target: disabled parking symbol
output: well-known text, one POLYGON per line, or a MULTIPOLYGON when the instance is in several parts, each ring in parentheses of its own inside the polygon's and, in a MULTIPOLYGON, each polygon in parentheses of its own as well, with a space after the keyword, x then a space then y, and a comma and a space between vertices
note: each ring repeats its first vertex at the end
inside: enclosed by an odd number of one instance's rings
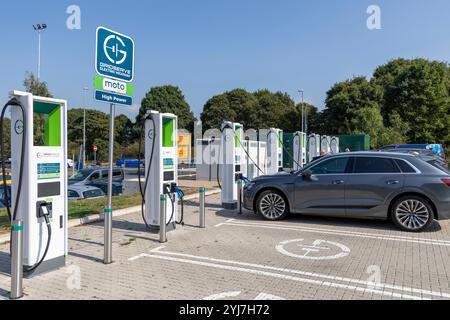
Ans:
POLYGON ((342 244, 335 242, 317 239, 311 244, 307 244, 304 239, 295 239, 281 242, 276 248, 278 252, 284 255, 299 259, 310 260, 330 260, 343 258, 349 255, 351 251, 349 248, 342 244))

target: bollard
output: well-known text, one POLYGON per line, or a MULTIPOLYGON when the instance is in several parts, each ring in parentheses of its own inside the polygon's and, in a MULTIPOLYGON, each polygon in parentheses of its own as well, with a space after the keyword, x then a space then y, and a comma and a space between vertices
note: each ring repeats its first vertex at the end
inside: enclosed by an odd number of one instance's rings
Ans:
POLYGON ((14 300, 19 299, 23 297, 23 224, 22 220, 17 220, 13 222, 12 230, 11 243, 11 289, 10 298, 14 300))
POLYGON ((110 208, 105 208, 104 215, 104 264, 111 264, 113 263, 112 256, 112 220, 113 210, 110 208))
POLYGON ((242 214, 242 194, 243 184, 241 179, 239 179, 237 183, 237 206, 238 214, 242 214))
POLYGON ((205 188, 201 187, 199 191, 199 224, 200 228, 206 228, 206 224, 205 207, 205 188))
POLYGON ((161 195, 160 198, 160 243, 165 243, 167 242, 166 231, 166 205, 167 199, 166 195, 161 195))

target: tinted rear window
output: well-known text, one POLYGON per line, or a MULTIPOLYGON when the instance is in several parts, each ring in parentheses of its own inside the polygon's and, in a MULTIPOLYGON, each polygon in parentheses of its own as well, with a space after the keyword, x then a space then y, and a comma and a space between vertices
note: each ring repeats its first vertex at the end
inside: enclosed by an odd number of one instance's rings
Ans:
POLYGON ((449 169, 444 167, 442 164, 435 160, 431 160, 426 162, 430 164, 434 167, 444 172, 445 174, 450 175, 450 171, 449 169))
POLYGON ((400 172, 398 168, 395 164, 392 159, 387 158, 371 157, 357 157, 355 161, 354 173, 366 173, 370 174, 379 173, 398 173, 400 172))
POLYGON ((397 164, 403 173, 416 173, 415 169, 410 165, 406 162, 402 160, 395 160, 397 164))

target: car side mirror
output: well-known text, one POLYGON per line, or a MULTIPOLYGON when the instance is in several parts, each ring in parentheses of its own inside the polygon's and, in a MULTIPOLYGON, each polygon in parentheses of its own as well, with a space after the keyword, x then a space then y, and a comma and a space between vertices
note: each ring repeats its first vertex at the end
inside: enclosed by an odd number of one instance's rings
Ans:
POLYGON ((318 181, 318 178, 314 176, 312 171, 308 170, 307 170, 303 172, 302 171, 302 176, 305 181, 318 181))

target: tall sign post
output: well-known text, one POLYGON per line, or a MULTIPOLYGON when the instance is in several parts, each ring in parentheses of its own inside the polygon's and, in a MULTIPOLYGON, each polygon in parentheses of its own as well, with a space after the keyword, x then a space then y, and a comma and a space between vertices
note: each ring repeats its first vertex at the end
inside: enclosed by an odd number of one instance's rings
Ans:
POLYGON ((95 94, 94 95, 95 100, 110 104, 109 143, 109 165, 108 188, 108 198, 107 205, 105 209, 104 238, 104 264, 110 264, 113 262, 112 255, 112 220, 113 216, 112 197, 113 171, 114 161, 113 157, 114 153, 114 129, 115 107, 117 105, 131 106, 133 101, 132 96, 134 92, 134 88, 131 83, 134 78, 134 62, 135 46, 132 38, 104 27, 98 27, 96 31, 96 48, 95 69, 98 75, 94 79, 95 94))

